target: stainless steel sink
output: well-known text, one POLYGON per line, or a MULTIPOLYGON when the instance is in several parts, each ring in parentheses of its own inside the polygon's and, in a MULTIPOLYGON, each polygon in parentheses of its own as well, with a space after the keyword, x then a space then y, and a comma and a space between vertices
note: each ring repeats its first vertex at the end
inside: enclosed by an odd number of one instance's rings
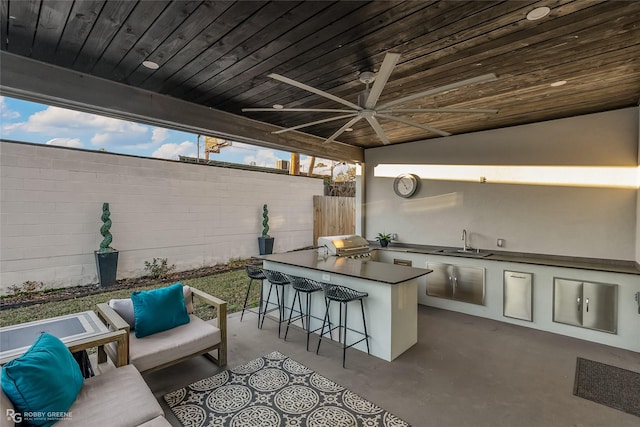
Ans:
POLYGON ((472 250, 454 249, 443 249, 437 252, 440 253, 455 256, 460 256, 476 258, 481 258, 489 256, 494 254, 489 252, 472 250))

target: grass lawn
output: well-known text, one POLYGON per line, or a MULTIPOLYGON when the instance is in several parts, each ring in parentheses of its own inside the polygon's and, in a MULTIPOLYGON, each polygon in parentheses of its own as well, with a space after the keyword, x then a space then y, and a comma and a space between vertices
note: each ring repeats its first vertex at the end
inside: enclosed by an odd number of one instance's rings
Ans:
MULTIPOLYGON (((30 306, 10 309, 0 311, 0 327, 89 310, 94 310, 97 303, 107 302, 113 298, 128 298, 133 290, 146 290, 166 286, 170 284, 163 283, 153 286, 148 286, 112 291, 61 301, 48 302, 30 306)), ((248 279, 244 269, 218 273, 208 276, 182 280, 184 284, 201 290, 228 302, 228 313, 239 311, 242 307, 248 283, 248 279)), ((196 298, 195 314, 206 320, 215 317, 215 311, 203 303, 197 304, 200 299, 196 298)), ((253 286, 250 301, 251 306, 257 306, 259 299, 259 286, 253 286)))

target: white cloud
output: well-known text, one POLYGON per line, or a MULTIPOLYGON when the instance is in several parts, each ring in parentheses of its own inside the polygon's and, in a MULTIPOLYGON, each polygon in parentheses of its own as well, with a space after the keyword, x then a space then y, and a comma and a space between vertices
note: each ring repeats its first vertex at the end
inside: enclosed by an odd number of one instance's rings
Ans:
POLYGON ((83 148, 83 145, 79 138, 53 138, 45 143, 46 145, 50 145, 68 147, 79 148, 83 148))
POLYGON ((157 144, 158 144, 164 141, 169 137, 168 130, 163 128, 154 128, 152 132, 152 143, 157 144))
POLYGON ((112 136, 111 134, 107 133, 96 133, 91 139, 91 143, 96 146, 104 145, 108 143, 112 136))
POLYGON ((183 142, 178 144, 174 143, 170 143, 164 144, 152 153, 152 157, 164 158, 169 159, 177 159, 179 155, 196 157, 196 144, 188 141, 183 142))
POLYGON ((244 157, 244 162, 247 164, 254 164, 258 166, 269 167, 275 167, 277 160, 280 160, 276 155, 274 150, 262 149, 258 149, 254 155, 244 157))
POLYGON ((127 134, 132 133, 139 134, 147 132, 148 127, 143 125, 113 118, 50 106, 44 110, 35 113, 29 117, 27 121, 21 125, 23 131, 44 133, 70 129, 83 129, 105 133, 118 133, 127 134))
POLYGON ((57 107, 50 106, 45 109, 32 114, 26 121, 9 125, 2 127, 6 133, 18 131, 41 134, 54 139, 59 135, 65 135, 64 139, 73 140, 90 140, 92 145, 104 148, 111 148, 128 143, 137 143, 141 138, 148 139, 149 126, 126 121, 57 107))
POLYGON ((232 145, 224 148, 225 152, 233 154, 234 153, 239 153, 246 154, 247 150, 254 151, 256 150, 256 147, 251 145, 239 142, 232 141, 232 145))
POLYGON ((0 96, 0 117, 4 118, 5 119, 14 119, 20 117, 20 113, 16 111, 11 110, 7 105, 5 101, 5 97, 4 96, 0 96))
POLYGON ((4 124, 2 127, 2 132, 5 133, 10 133, 15 130, 20 128, 21 123, 11 123, 9 124, 4 124))

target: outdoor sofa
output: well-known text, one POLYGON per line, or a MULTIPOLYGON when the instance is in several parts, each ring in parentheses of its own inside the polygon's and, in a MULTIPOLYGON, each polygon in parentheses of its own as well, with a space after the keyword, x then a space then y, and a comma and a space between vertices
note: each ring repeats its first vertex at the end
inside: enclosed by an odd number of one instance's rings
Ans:
MULTIPOLYGON (((127 365, 122 367, 110 369, 103 373, 84 380, 82 387, 74 402, 68 411, 69 415, 56 424, 67 427, 98 425, 107 425, 111 427, 124 427, 133 426, 158 427, 171 425, 164 417, 164 412, 153 394, 134 365, 127 365)), ((14 411, 14 406, 2 390, 1 399, 2 414, 0 418, 0 427, 11 427, 15 425, 7 410, 14 411)))
MULTIPOLYGON (((97 305, 98 316, 113 330, 125 330, 128 335, 128 359, 126 363, 133 365, 143 374, 163 368, 202 354, 211 359, 219 366, 227 365, 227 302, 210 295, 200 290, 177 283, 169 287, 145 292, 172 292, 170 288, 179 288, 178 295, 186 306, 185 323, 178 322, 176 326, 170 325, 173 320, 169 320, 169 326, 151 334, 140 334, 140 314, 134 311, 132 299, 137 297, 114 300, 97 305), (210 307, 215 308, 217 316, 217 325, 211 321, 205 321, 195 315, 193 301, 196 297, 210 307), (217 358, 209 353, 217 350, 217 358)), ((154 328, 165 321, 171 308, 152 310, 150 322, 154 328)), ((117 358, 117 347, 113 344, 109 344, 104 347, 106 352, 114 362, 117 358)))

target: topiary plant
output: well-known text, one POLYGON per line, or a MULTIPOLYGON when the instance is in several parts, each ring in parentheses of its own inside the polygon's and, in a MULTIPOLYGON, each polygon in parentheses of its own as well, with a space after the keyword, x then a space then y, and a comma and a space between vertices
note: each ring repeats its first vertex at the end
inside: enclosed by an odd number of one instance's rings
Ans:
POLYGON ((263 204, 263 219, 262 226, 263 224, 262 237, 264 238, 268 238, 270 237, 268 233, 269 229, 268 221, 269 221, 267 204, 263 204))
POLYGON ((116 250, 110 246, 113 239, 110 230, 112 223, 110 219, 109 203, 103 203, 101 221, 102 219, 103 224, 100 229, 100 232, 103 237, 103 239, 100 245, 99 253, 112 252, 116 250))

